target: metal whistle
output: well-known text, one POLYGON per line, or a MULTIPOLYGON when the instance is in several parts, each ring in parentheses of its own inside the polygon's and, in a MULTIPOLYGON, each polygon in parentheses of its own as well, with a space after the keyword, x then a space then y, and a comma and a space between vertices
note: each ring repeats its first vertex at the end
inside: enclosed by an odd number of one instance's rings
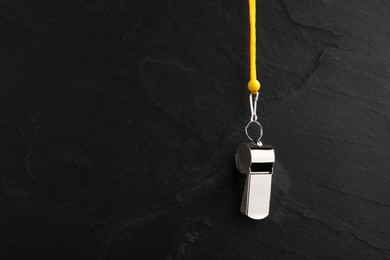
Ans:
POLYGON ((273 166, 275 159, 274 149, 270 146, 265 145, 261 145, 261 143, 251 142, 249 143, 243 143, 238 146, 236 153, 236 166, 241 173, 247 175, 241 206, 241 212, 249 217, 253 219, 262 219, 268 216, 269 212, 273 166))

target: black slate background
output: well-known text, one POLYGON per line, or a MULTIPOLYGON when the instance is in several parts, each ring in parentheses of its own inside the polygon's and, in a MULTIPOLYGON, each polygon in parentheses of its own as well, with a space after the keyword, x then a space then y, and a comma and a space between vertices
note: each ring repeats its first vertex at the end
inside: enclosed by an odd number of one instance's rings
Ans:
POLYGON ((261 221, 253 221, 241 214, 239 210, 245 178, 235 170, 234 153, 237 145, 246 140, 243 129, 249 117, 248 93, 246 87, 248 76, 248 36, 247 1, 226 0, 42 1, 5 0, 0 2, 0 239, 0 259, 390 259, 390 100, 390 2, 385 0, 278 0, 258 2, 258 67, 262 86, 259 108, 260 119, 264 128, 263 142, 275 146, 277 158, 274 175, 270 217, 261 221))

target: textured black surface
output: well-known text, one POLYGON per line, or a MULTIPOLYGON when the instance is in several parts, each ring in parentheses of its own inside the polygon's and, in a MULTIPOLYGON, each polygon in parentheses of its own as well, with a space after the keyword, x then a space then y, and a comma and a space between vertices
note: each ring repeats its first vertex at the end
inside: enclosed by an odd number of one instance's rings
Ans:
POLYGON ((234 167, 234 153, 238 144, 246 140, 243 129, 249 118, 248 94, 246 87, 248 76, 248 36, 247 1, 230 0, 40 1, 2 0, 0 4, 0 175, 0 259, 353 259, 390 259, 390 2, 375 0, 289 0, 259 1, 258 6, 258 66, 262 84, 259 111, 264 130, 263 142, 274 145, 276 158, 270 216, 262 221, 253 221, 239 212, 245 178, 234 167))

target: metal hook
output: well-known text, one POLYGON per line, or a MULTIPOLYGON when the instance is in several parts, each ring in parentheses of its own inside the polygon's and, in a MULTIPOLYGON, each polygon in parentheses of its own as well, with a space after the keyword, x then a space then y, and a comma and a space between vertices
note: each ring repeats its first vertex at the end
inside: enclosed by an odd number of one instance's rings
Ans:
POLYGON ((245 130, 246 134, 249 139, 255 143, 260 146, 262 145, 260 141, 261 138, 263 134, 263 130, 261 124, 256 120, 258 119, 257 114, 257 106, 259 93, 258 92, 255 94, 250 94, 249 99, 250 103, 251 115, 249 123, 246 125, 245 130), (259 136, 256 138, 252 138, 249 134, 248 130, 249 126, 253 123, 258 126, 259 130, 259 136))
POLYGON ((258 92, 255 94, 250 94, 249 99, 250 103, 251 115, 250 122, 257 121, 257 105, 259 93, 258 92))

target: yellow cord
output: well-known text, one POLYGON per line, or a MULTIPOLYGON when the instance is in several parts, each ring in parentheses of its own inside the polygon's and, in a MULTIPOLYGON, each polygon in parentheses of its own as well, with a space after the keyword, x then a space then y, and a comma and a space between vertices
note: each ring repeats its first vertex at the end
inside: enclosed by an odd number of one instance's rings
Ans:
POLYGON ((256 66, 256 0, 249 0, 249 9, 250 31, 250 80, 248 83, 248 89, 252 92, 250 93, 255 94, 259 91, 260 87, 260 83, 257 79, 256 66))

